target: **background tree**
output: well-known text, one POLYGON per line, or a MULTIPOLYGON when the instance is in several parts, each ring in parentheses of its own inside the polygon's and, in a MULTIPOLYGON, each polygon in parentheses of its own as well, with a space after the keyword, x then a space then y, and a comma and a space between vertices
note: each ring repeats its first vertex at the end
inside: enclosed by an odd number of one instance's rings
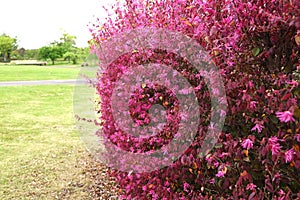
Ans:
POLYGON ((69 52, 73 52, 76 44, 76 36, 73 36, 67 33, 63 33, 59 41, 57 42, 53 42, 55 43, 62 48, 63 52, 64 53, 69 52))
POLYGON ((24 58, 26 50, 24 48, 20 48, 18 49, 17 49, 11 52, 10 56, 11 60, 17 60, 21 59, 24 60, 24 58))
POLYGON ((17 49, 17 39, 15 38, 13 38, 5 34, 2 34, 0 37, 0 53, 2 58, 3 56, 3 61, 5 62, 9 62, 10 60, 11 52, 17 49))
POLYGON ((66 52, 63 57, 64 57, 64 59, 69 61, 70 64, 71 60, 73 64, 77 64, 79 60, 83 61, 87 58, 89 53, 89 49, 88 47, 84 48, 72 47, 70 51, 66 52))
POLYGON ((79 48, 77 54, 78 52, 79 58, 80 60, 85 61, 87 60, 90 53, 90 48, 88 47, 84 47, 86 48, 79 48))
POLYGON ((29 59, 30 61, 30 59, 34 60, 38 59, 39 50, 37 49, 27 49, 29 50, 25 50, 24 59, 29 59))
POLYGON ((55 64, 55 60, 57 60, 57 59, 62 57, 63 55, 63 49, 59 46, 55 45, 51 45, 49 46, 45 46, 41 48, 40 47, 39 54, 39 58, 42 59, 49 59, 51 60, 53 65, 55 64))
POLYGON ((18 52, 18 53, 23 60, 25 55, 26 49, 25 48, 21 48, 17 50, 18 52))
POLYGON ((69 52, 67 52, 63 55, 64 59, 69 61, 69 64, 71 60, 73 64, 77 64, 78 58, 79 58, 78 54, 77 54, 73 52, 67 51, 69 52))
POLYGON ((71 61, 73 64, 77 64, 79 60, 83 60, 87 57, 89 50, 89 48, 79 48, 75 46, 76 44, 76 36, 73 36, 67 33, 63 33, 59 40, 51 42, 49 46, 42 47, 39 51, 39 56, 37 56, 41 59, 51 59, 53 65, 57 59, 62 58, 70 63, 71 61))

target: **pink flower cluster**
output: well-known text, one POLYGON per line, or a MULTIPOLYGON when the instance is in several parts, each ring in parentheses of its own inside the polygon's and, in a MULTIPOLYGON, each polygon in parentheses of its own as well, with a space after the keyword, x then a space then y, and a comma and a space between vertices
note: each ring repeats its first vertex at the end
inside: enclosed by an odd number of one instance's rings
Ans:
POLYGON ((293 119, 293 114, 289 111, 285 111, 283 112, 276 112, 276 115, 281 122, 286 122, 284 123, 291 122, 295 121, 294 117, 293 119))
POLYGON ((243 144, 241 144, 243 148, 247 149, 251 149, 253 146, 253 144, 252 140, 248 139, 246 139, 241 143, 243 144))
MULTIPOLYGON (((300 113, 299 102, 300 94, 298 86, 299 80, 297 73, 300 63, 299 58, 300 4, 298 0, 264 0, 260 1, 200 0, 191 1, 173 0, 127 0, 123 3, 120 2, 110 9, 113 13, 104 24, 98 21, 91 26, 93 39, 90 43, 102 62, 112 55, 102 55, 99 46, 103 42, 111 39, 119 33, 138 28, 149 27, 154 30, 161 28, 182 33, 194 39, 208 51, 219 70, 225 85, 227 98, 229 104, 225 126, 213 150, 203 157, 199 156, 199 149, 210 142, 203 143, 204 136, 209 126, 211 104, 210 93, 200 72, 195 71, 186 59, 162 49, 139 49, 120 56, 103 71, 99 71, 97 90, 99 96, 101 130, 104 135, 118 147, 129 152, 147 152, 159 149, 170 142, 176 133, 179 121, 178 112, 179 103, 170 90, 154 85, 143 85, 133 93, 128 104, 130 116, 136 124, 143 126, 156 121, 158 117, 149 117, 149 109, 152 104, 158 104, 165 108, 167 125, 163 126, 161 131, 151 137, 141 139, 135 137, 118 126, 112 113, 111 104, 112 94, 115 84, 126 71, 147 63, 157 63, 167 65, 178 71, 195 88, 201 115, 198 130, 194 135, 195 140, 182 156, 167 167, 148 173, 129 173, 111 169, 109 175, 115 177, 122 192, 121 197, 125 199, 274 199, 287 199, 300 198, 299 172, 300 168, 300 126, 299 121, 300 113)), ((109 152, 113 158, 117 152, 109 152)), ((121 162, 127 163, 126 158, 122 158, 121 162)), ((182 95, 189 91, 182 89, 182 95)), ((154 166, 158 163, 149 163, 154 166)))
POLYGON ((280 140, 275 136, 274 136, 270 138, 269 138, 268 142, 270 150, 271 150, 272 154, 273 155, 277 155, 281 150, 281 145, 279 143, 280 140))

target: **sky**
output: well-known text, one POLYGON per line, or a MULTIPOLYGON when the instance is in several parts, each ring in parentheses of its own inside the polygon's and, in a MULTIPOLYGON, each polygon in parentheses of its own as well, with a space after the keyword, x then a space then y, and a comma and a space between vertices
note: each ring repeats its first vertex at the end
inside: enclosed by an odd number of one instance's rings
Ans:
POLYGON ((27 49, 36 49, 49 44, 55 40, 59 40, 60 36, 65 32, 69 34, 77 37, 76 46, 81 47, 86 47, 88 46, 87 42, 91 37, 88 27, 89 22, 93 22, 98 17, 103 18, 107 15, 102 8, 102 5, 109 5, 116 0, 0 0, 0 35, 4 33, 12 37, 17 37, 18 41, 18 46, 27 49))

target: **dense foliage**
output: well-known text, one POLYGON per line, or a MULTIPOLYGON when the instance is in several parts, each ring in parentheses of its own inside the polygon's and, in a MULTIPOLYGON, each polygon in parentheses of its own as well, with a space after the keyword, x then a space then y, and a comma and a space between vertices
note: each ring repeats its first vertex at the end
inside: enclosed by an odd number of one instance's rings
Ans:
POLYGON ((57 59, 61 59, 68 60, 69 64, 72 61, 73 64, 77 64, 79 60, 83 60, 87 57, 88 53, 88 49, 86 48, 79 48, 75 46, 76 44, 75 39, 76 41, 76 36, 69 35, 68 33, 63 33, 59 41, 54 41, 50 44, 46 46, 41 47, 38 51, 38 58, 46 60, 49 59, 53 62, 51 63, 54 64, 57 59))
POLYGON ((0 61, 9 62, 10 62, 11 53, 16 49, 17 49, 17 38, 10 37, 9 35, 3 34, 1 35, 0 36, 0 61))
MULTIPOLYGON (((172 138, 164 132, 160 135, 163 139, 150 141, 136 141, 114 124, 110 106, 113 83, 121 77, 124 70, 141 64, 158 62, 171 66, 185 76, 196 88, 203 88, 196 93, 204 115, 194 142, 186 152, 170 166, 150 173, 129 173, 111 169, 110 175, 116 177, 124 199, 208 199, 212 198, 241 199, 290 199, 300 197, 300 113, 299 102, 300 94, 299 83, 300 61, 300 2, 296 0, 238 0, 234 1, 226 0, 195 0, 191 1, 181 0, 128 0, 124 4, 118 3, 112 8, 113 12, 104 24, 98 20, 91 29, 93 35, 92 48, 100 56, 101 50, 96 46, 124 31, 142 27, 161 28, 182 33, 196 40, 212 57, 219 69, 225 85, 228 104, 226 123, 216 147, 203 158, 198 156, 197 150, 201 144, 202 134, 200 130, 205 128, 210 109, 204 109, 211 105, 204 82, 184 59, 163 50, 151 49, 129 53, 122 56, 110 65, 106 71, 99 73, 97 89, 101 99, 100 106, 101 117, 104 134, 118 146, 128 151, 136 152, 159 148, 172 138)), ((152 94, 150 103, 161 103, 167 111, 174 108, 175 100, 164 101, 169 94, 167 90, 158 89, 149 91, 144 88, 140 94, 152 94), (159 94, 160 99, 155 99, 155 92, 159 94)), ((131 101, 132 117, 142 125, 148 120, 147 116, 142 117, 133 113, 146 112, 140 109, 138 102, 150 102, 135 96, 131 101)), ((168 127, 172 134, 173 126, 168 127)))

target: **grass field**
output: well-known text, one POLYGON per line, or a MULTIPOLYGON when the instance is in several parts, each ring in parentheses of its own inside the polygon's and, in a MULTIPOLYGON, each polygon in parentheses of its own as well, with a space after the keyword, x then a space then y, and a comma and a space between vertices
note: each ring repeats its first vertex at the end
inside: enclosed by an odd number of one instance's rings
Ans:
POLYGON ((83 73, 88 75, 90 76, 94 76, 96 68, 92 68, 76 66, 28 66, 4 65, 0 65, 0 81, 12 81, 45 80, 56 80, 75 79, 79 76, 78 75, 83 73))
POLYGON ((74 67, 70 66, 66 67, 48 66, 25 66, 7 65, 4 65, 0 66, 0 81, 10 81, 31 80, 45 80, 66 79, 76 79, 80 70, 81 67, 74 67))
MULTIPOLYGON (((52 86, 0 87, 0 164, 0 200, 13 199, 87 199, 88 194, 85 191, 86 181, 82 173, 82 163, 86 154, 87 154, 83 145, 75 130, 74 121, 72 110, 73 90, 73 86, 65 86, 56 85, 52 86)), ((38 74, 23 74, 21 79, 30 79, 41 78, 38 74)), ((68 72, 72 71, 73 75, 67 74, 60 76, 70 78, 75 75, 78 69, 67 69, 68 72)), ((0 76, 2 80, 4 73, 2 68, 0 76)), ((52 73, 60 73, 62 69, 57 70, 52 73)), ((10 79, 17 79, 19 78, 11 76, 10 79)), ((54 75, 50 75, 46 78, 54 77, 54 75)))

